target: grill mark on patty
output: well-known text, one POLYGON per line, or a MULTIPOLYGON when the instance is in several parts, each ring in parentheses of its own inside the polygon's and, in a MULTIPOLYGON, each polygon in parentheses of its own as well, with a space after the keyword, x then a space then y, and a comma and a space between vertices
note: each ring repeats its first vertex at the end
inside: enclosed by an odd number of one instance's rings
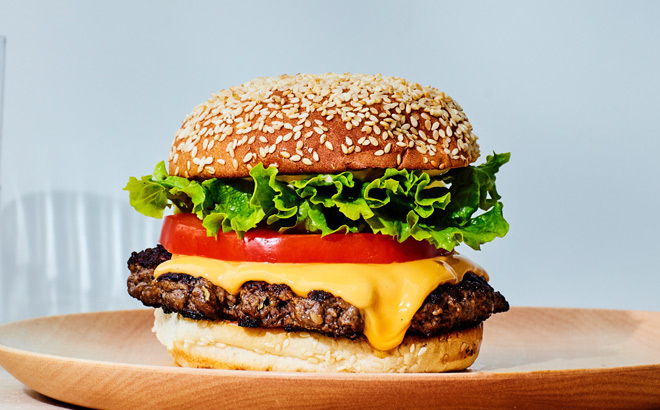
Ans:
MULTIPOLYGON (((271 284, 261 281, 246 282, 235 296, 204 278, 198 278, 182 273, 167 273, 154 280, 154 270, 161 262, 171 259, 171 254, 160 245, 140 252, 133 252, 128 262, 130 273, 127 283, 129 294, 147 306, 160 307, 167 313, 178 313, 185 317, 198 320, 225 320, 236 321, 240 326, 249 327, 282 328, 287 331, 315 331, 329 336, 355 339, 363 334, 364 322, 359 310, 342 299, 322 290, 312 290, 306 297, 296 296, 287 285, 271 284)), ((413 318, 408 333, 431 336, 454 330, 473 326, 487 319, 492 314, 509 310, 508 302, 482 278, 472 273, 466 273, 462 282, 455 284, 443 284, 431 292, 413 318)))

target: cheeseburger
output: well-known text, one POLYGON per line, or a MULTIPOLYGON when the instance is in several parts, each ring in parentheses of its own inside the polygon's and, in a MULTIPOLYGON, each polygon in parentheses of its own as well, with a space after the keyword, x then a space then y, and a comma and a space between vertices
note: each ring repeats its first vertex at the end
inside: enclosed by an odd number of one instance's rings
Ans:
POLYGON ((167 207, 174 211, 165 217, 159 244, 129 257, 128 292, 147 306, 156 307, 154 331, 179 366, 281 371, 364 372, 441 372, 468 368, 476 359, 482 339, 482 322, 494 313, 506 311, 509 303, 489 285, 486 271, 454 250, 461 243, 475 249, 509 231, 495 183, 495 173, 509 160, 509 154, 491 154, 481 165, 469 165, 479 158, 477 139, 461 107, 445 93, 401 79, 377 75, 335 74, 313 75, 306 74, 258 79, 221 91, 194 109, 177 132, 167 162, 156 165, 153 175, 130 179, 126 187, 133 207, 144 215, 162 218, 167 207))

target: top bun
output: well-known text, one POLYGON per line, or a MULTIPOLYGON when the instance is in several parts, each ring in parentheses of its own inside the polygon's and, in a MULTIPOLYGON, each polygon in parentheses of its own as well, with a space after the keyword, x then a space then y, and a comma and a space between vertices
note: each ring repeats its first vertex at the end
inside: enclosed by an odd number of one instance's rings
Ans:
POLYGON ((467 166, 479 157, 479 148, 471 126, 459 105, 443 92, 398 78, 375 75, 349 74, 298 75, 260 78, 219 92, 193 110, 175 136, 169 158, 169 174, 196 179, 246 177, 256 164, 278 167, 280 174, 334 173, 375 168, 436 169, 442 170, 467 166))

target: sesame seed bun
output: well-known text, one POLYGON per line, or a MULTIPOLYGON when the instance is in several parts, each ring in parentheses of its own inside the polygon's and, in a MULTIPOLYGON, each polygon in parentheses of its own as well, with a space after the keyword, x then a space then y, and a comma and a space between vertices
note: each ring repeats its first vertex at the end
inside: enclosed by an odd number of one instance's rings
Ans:
POLYGON ((429 338, 407 336, 397 348, 384 352, 373 349, 364 339, 356 340, 333 338, 314 333, 300 332, 286 332, 280 329, 256 329, 240 327, 236 323, 223 321, 217 322, 187 319, 175 313, 166 315, 161 308, 155 310, 154 330, 159 341, 164 344, 178 365, 187 367, 252 370, 323 372, 442 372, 467 369, 477 358, 482 339, 482 325, 429 338))
POLYGON ((466 166, 479 157, 479 147, 471 126, 458 103, 439 90, 397 78, 377 75, 343 74, 326 74, 320 75, 301 74, 290 76, 260 78, 219 92, 193 110, 177 133, 169 157, 169 174, 196 179, 239 177, 247 177, 250 169, 259 163, 279 168, 279 174, 333 173, 374 168, 437 169, 441 170, 466 166))

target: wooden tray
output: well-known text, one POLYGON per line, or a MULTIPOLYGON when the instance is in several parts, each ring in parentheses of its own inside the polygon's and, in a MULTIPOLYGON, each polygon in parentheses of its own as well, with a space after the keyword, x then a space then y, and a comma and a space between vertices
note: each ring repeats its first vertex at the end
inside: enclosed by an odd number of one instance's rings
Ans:
POLYGON ((119 311, 47 317, 0 325, 0 365, 27 386, 45 395, 68 403, 95 408, 120 409, 226 408, 239 409, 275 408, 352 408, 373 409, 396 408, 533 408, 561 407, 638 409, 660 407, 660 312, 541 308, 513 308, 509 313, 496 315, 487 321, 481 355, 469 371, 443 374, 324 374, 185 369, 177 367, 151 332, 153 310, 119 311))

